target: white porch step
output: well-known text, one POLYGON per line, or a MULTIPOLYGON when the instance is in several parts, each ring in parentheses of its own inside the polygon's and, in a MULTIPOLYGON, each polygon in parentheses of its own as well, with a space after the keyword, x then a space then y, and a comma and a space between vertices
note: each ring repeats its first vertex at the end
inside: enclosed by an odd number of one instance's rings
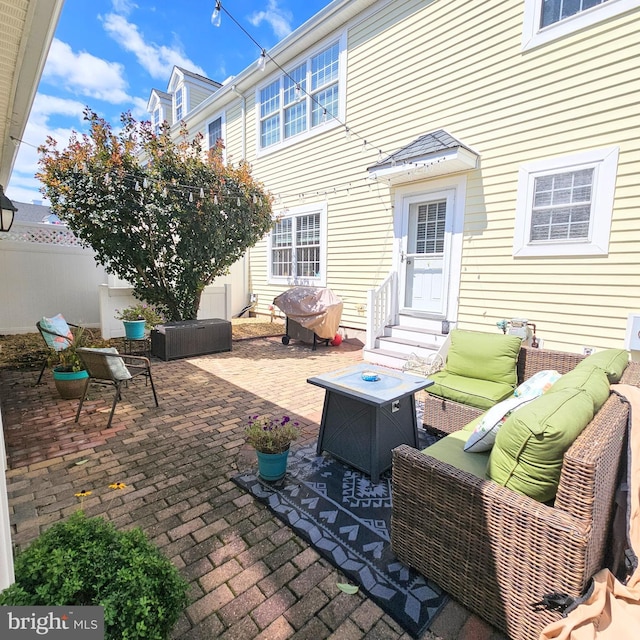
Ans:
POLYGON ((438 351, 445 340, 446 336, 433 330, 417 327, 410 327, 403 325, 386 326, 384 334, 377 339, 374 349, 365 349, 362 354, 365 361, 394 368, 400 369, 413 353, 421 358, 426 358, 438 351))

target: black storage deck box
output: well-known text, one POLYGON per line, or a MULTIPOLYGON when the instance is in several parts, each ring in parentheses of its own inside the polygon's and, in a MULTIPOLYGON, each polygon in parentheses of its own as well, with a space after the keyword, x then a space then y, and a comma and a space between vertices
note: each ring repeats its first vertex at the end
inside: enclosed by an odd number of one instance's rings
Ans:
POLYGON ((152 330, 151 335, 151 351, 152 355, 164 360, 228 351, 232 350, 232 329, 231 322, 221 319, 204 319, 200 320, 189 320, 165 323, 162 330, 152 330))

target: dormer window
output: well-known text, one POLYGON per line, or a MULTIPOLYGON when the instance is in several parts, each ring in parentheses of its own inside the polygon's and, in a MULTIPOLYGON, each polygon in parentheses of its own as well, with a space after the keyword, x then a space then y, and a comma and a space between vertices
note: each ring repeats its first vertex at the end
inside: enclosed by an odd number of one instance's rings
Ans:
POLYGON ((182 120, 183 116, 183 98, 184 88, 180 86, 176 91, 174 95, 175 109, 175 121, 178 122, 182 120))
POLYGON ((160 125, 162 120, 161 115, 161 110, 158 106, 153 112, 152 119, 152 123, 153 131, 155 135, 159 135, 160 131, 160 125))

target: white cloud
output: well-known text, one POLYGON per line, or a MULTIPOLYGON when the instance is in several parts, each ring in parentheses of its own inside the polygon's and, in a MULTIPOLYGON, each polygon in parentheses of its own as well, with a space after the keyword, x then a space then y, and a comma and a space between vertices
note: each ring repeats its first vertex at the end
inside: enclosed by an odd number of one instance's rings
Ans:
POLYGON ((205 71, 188 58, 181 48, 172 48, 151 42, 147 43, 139 31, 137 25, 127 21, 125 17, 111 13, 103 17, 104 28, 108 35, 125 50, 135 55, 140 65, 154 78, 167 80, 174 66, 179 66, 202 75, 206 75, 205 71))
POLYGON ((130 0, 112 0, 112 5, 114 12, 123 15, 128 15, 135 9, 139 6, 130 0))
POLYGON ((62 84, 70 92, 102 100, 114 104, 130 103, 131 99, 126 90, 128 85, 124 77, 124 67, 120 63, 107 61, 85 52, 74 52, 68 44, 54 38, 43 74, 43 80, 62 84))
POLYGON ((272 29, 275 35, 280 39, 284 38, 292 32, 292 28, 291 23, 293 16, 291 12, 279 7, 277 0, 268 0, 267 10, 255 12, 249 16, 249 20, 252 25, 258 27, 262 22, 266 22, 272 29))

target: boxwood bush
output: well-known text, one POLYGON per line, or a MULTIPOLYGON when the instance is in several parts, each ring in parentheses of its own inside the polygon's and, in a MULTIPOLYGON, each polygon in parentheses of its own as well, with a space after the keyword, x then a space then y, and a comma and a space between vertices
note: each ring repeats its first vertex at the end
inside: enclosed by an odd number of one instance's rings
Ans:
POLYGON ((165 640, 187 602, 187 583, 168 559, 148 539, 142 530, 137 528, 122 532, 100 517, 87 518, 82 511, 78 511, 67 520, 56 524, 42 534, 14 559, 16 582, 0 593, 0 605, 40 606, 67 606, 98 605, 104 607, 105 640, 165 640))

